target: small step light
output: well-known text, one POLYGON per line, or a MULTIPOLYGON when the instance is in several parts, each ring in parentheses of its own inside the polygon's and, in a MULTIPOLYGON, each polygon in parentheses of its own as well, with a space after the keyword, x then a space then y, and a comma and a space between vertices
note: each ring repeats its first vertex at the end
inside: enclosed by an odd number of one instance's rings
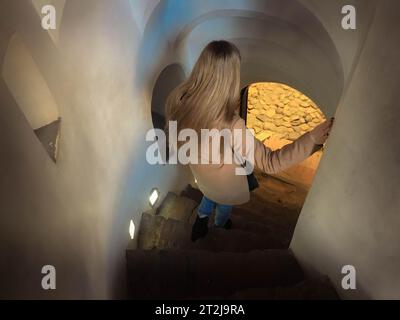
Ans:
POLYGON ((130 219, 129 232, 131 239, 134 239, 135 233, 135 225, 132 219, 131 221, 130 219))
POLYGON ((150 194, 149 200, 151 207, 155 207, 154 206, 156 203, 159 197, 159 193, 157 189, 153 189, 150 194))

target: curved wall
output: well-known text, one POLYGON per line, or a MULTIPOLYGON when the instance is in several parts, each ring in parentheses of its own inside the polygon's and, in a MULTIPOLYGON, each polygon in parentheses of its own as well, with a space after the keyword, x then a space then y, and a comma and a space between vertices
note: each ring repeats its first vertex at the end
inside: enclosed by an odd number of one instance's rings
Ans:
POLYGON ((296 256, 308 270, 328 275, 343 299, 400 299, 400 260, 399 249, 400 203, 398 194, 400 189, 400 112, 399 103, 400 67, 398 61, 400 50, 398 39, 400 3, 396 1, 378 1, 376 13, 353 75, 336 116, 336 123, 313 185, 302 211, 291 246, 296 256), (356 290, 346 290, 342 286, 342 280, 348 272, 342 275, 342 268, 348 265, 354 266, 355 272, 356 290))
MULTIPOLYGON (((188 75, 200 52, 208 42, 217 39, 226 39, 235 43, 241 50, 243 58, 243 67, 242 74, 243 84, 262 81, 273 81, 286 83, 304 92, 320 105, 323 111, 329 116, 334 115, 346 82, 350 76, 352 67, 367 32, 369 23, 359 24, 357 32, 345 32, 341 27, 341 9, 344 4, 340 1, 329 5, 328 11, 320 2, 310 1, 209 1, 163 1, 157 6, 147 22, 139 56, 144 58, 150 52, 160 52, 153 59, 165 66, 174 62, 182 63, 188 75)), ((373 1, 349 1, 357 5, 359 15, 365 20, 369 20, 373 10, 373 1)), ((153 64, 144 63, 139 69, 139 74, 148 79, 149 83, 153 85, 158 71, 153 64)))
POLYGON ((158 77, 153 89, 152 95, 151 106, 151 111, 163 116, 165 115, 165 104, 168 97, 169 93, 185 80, 186 77, 183 68, 178 64, 172 64, 164 68, 158 77))
MULTIPOLYGON (((152 87, 135 85, 137 67, 140 63, 136 57, 141 37, 131 13, 130 2, 123 0, 101 0, 67 1, 64 7, 57 48, 48 33, 43 31, 35 8, 30 2, 9 0, 0 3, 0 57, 3 58, 12 34, 17 33, 24 43, 56 102, 63 124, 57 165, 50 160, 4 81, 0 77, 0 143, 1 147, 0 168, 0 194, 1 202, 0 229, 0 250, 4 263, 0 263, 0 298, 90 299, 120 297, 124 295, 125 251, 130 239, 128 229, 131 218, 139 228, 141 212, 149 209, 148 196, 153 187, 157 187, 163 198, 169 190, 178 192, 188 183, 190 176, 187 170, 175 166, 153 167, 147 164, 145 157, 146 148, 145 133, 152 127, 150 98, 152 87), (41 268, 48 264, 55 265, 57 273, 57 290, 45 292, 41 287, 41 268)), ((41 103, 30 101, 31 109, 43 110, 41 103)), ((27 79, 33 75, 26 73, 27 79)))
MULTIPOLYGON (((174 166, 150 167, 143 156, 146 149, 145 134, 151 126, 151 99, 154 86, 161 71, 170 64, 181 63, 187 75, 204 44, 215 36, 232 40, 241 48, 244 57, 242 82, 275 81, 287 83, 301 90, 321 105, 328 116, 334 113, 345 83, 351 79, 352 69, 368 29, 368 24, 361 23, 356 32, 344 32, 337 19, 343 1, 334 2, 327 11, 320 1, 210 0, 159 1, 99 0, 66 0, 56 42, 41 27, 37 11, 31 2, 6 0, 0 3, 0 58, 3 59, 11 35, 18 32, 47 84, 63 120, 63 129, 57 166, 50 160, 36 138, 4 81, 0 78, 0 144, 2 148, 0 194, 2 203, 0 252, 7 264, 0 264, 1 298, 109 298, 123 295, 124 251, 129 240, 128 227, 131 218, 139 226, 141 212, 148 209, 148 194, 153 187, 158 187, 163 197, 169 191, 178 191, 190 180, 190 174, 183 168, 174 166), (52 293, 40 289, 41 266, 52 263, 57 269, 57 290, 52 293)), ((348 1, 357 3, 361 16, 370 16, 372 1, 348 1)))
MULTIPOLYGON (((288 84, 304 91, 325 107, 327 113, 333 114, 343 87, 343 76, 340 64, 333 49, 331 55, 327 55, 315 41, 300 29, 296 29, 295 25, 274 17, 264 16, 258 17, 247 17, 226 17, 214 18, 205 22, 192 30, 191 34, 186 37, 184 55, 191 60, 186 62, 186 67, 190 70, 198 54, 210 40, 223 38, 231 41, 239 47, 242 57, 242 85, 262 81, 275 81, 288 84), (328 87, 321 81, 316 80, 321 78, 333 79, 328 87)), ((329 42, 327 35, 323 41, 329 42)))

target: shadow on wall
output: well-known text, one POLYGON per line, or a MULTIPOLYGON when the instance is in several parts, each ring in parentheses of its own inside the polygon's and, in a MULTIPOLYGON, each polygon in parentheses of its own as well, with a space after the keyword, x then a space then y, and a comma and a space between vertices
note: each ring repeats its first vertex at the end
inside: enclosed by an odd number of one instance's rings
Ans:
POLYGON ((165 126, 165 105, 169 94, 179 85, 186 79, 185 74, 183 68, 178 64, 171 64, 164 69, 160 74, 155 84, 152 95, 151 109, 153 125, 155 129, 163 129, 165 126))
MULTIPOLYGON (((296 241, 295 234, 291 244, 290 250, 295 253, 296 258, 300 261, 301 265, 307 274, 317 276, 329 275, 329 279, 334 286, 341 299, 346 300, 358 300, 360 299, 367 300, 375 299, 370 293, 364 282, 357 272, 356 285, 356 290, 345 290, 342 286, 342 282, 346 274, 342 273, 342 268, 350 263, 348 260, 344 260, 338 261, 337 258, 339 253, 335 243, 333 246, 325 236, 329 231, 325 229, 326 226, 322 227, 320 226, 317 228, 307 228, 307 236, 301 244, 296 244, 293 249, 293 241, 296 241), (322 255, 315 256, 320 259, 320 265, 315 264, 302 258, 298 253, 301 247, 305 252, 309 248, 323 248, 322 255), (329 270, 330 266, 334 266, 335 272, 329 274, 329 270)), ((361 270, 363 266, 352 263, 356 270, 361 270)), ((302 221, 300 219, 297 224, 297 229, 300 222, 302 221)), ((322 252, 318 250, 319 255, 322 252)))

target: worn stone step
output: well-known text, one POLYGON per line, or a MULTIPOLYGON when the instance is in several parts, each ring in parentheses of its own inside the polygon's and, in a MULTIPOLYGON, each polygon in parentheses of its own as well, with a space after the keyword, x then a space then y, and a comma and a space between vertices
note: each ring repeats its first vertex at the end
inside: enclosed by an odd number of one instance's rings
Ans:
POLYGON ((246 230, 250 232, 257 233, 269 234, 273 236, 278 242, 282 244, 282 248, 287 248, 289 245, 294 232, 295 224, 289 222, 285 224, 278 220, 280 219, 272 216, 271 213, 266 212, 264 215, 259 214, 255 214, 252 212, 242 208, 234 208, 231 218, 234 223, 234 226, 242 230, 246 230))
MULTIPOLYGON (((242 214, 237 214, 233 213, 231 216, 233 226, 231 231, 239 231, 268 238, 271 243, 273 242, 275 244, 271 248, 275 248, 288 249, 290 242, 290 240, 284 229, 280 228, 279 226, 275 226, 256 219, 249 219, 248 215, 242 214)), ((213 226, 214 222, 215 215, 210 220, 210 226, 213 226)))
MULTIPOLYGON (((250 202, 244 205, 234 207, 233 212, 240 215, 244 215, 248 217, 253 220, 267 224, 275 226, 283 226, 295 224, 298 218, 299 211, 292 209, 276 206, 278 205, 263 203, 260 199, 256 200, 255 199, 250 202)), ((257 196, 252 196, 255 198, 257 196)))
POLYGON ((288 250, 263 250, 246 253, 234 253, 224 252, 216 253, 198 250, 127 250, 128 282, 129 297, 133 299, 180 299, 213 296, 230 296, 247 288, 267 288, 293 285, 303 280, 304 276, 302 271, 296 260, 288 250))
POLYGON ((167 219, 173 219, 181 221, 190 223, 192 219, 194 209, 198 206, 197 202, 189 198, 185 197, 181 197, 171 192, 169 192, 158 209, 157 210, 157 215, 161 216, 167 219))
MULTIPOLYGON (((253 216, 243 209, 238 208, 234 208, 232 214, 230 218, 233 223, 233 230, 239 230, 251 233, 262 235, 269 235, 274 238, 278 240, 276 236, 277 232, 279 233, 281 228, 284 232, 286 229, 279 225, 277 225, 267 219, 264 219, 257 216, 253 216)), ((188 224, 193 225, 197 215, 197 206, 192 213, 191 217, 188 224)), ((211 227, 214 225, 215 213, 210 218, 209 226, 211 227)), ((287 239, 283 239, 283 241, 280 241, 284 247, 288 245, 287 239)))
POLYGON ((194 201, 199 205, 203 197, 203 193, 198 189, 191 186, 192 185, 187 185, 187 187, 181 192, 180 196, 188 198, 194 201))
MULTIPOLYGON (((237 218, 239 223, 236 224, 237 228, 248 231, 258 233, 265 233, 264 227, 268 230, 278 231, 278 234, 285 234, 282 243, 287 243, 291 237, 295 225, 297 221, 299 211, 295 209, 286 208, 274 203, 270 203, 263 198, 260 198, 257 194, 253 193, 251 202, 248 203, 241 206, 235 206, 232 213, 232 220, 237 218), (256 201, 256 205, 252 204, 256 201)), ((189 198, 199 204, 203 195, 200 190, 188 185, 185 190, 181 192, 181 197, 189 198)), ((193 223, 196 215, 193 213, 188 222, 193 223)))
POLYGON ((274 238, 273 234, 265 234, 263 235, 245 231, 236 229, 226 230, 220 228, 212 227, 205 238, 198 240, 194 243, 189 243, 187 247, 189 249, 206 250, 216 252, 220 252, 224 251, 229 252, 248 252, 257 249, 281 249, 283 246, 281 242, 274 238))
POLYGON ((255 232, 269 230, 275 230, 276 227, 282 227, 271 219, 269 218, 267 212, 264 216, 252 215, 248 210, 239 208, 234 208, 231 216, 232 220, 237 220, 237 224, 238 228, 252 230, 255 232))
POLYGON ((247 252, 256 249, 272 249, 285 248, 285 245, 280 240, 275 238, 273 233, 258 234, 238 229, 227 230, 210 225, 209 232, 206 237, 195 242, 191 242, 191 235, 192 225, 179 221, 149 214, 143 213, 141 223, 139 230, 137 244, 137 248, 142 250, 157 249, 170 249, 205 250, 216 252, 226 251, 227 252, 247 252))
POLYGON ((166 219, 161 216, 143 213, 138 234, 137 243, 137 248, 145 250, 161 248, 180 248, 183 244, 187 242, 190 237, 190 225, 184 222, 172 219, 166 219))
POLYGON ((246 289, 237 293, 227 298, 230 300, 338 300, 340 299, 336 291, 328 277, 325 276, 321 277, 306 279, 293 286, 280 286, 272 288, 260 288, 246 289))

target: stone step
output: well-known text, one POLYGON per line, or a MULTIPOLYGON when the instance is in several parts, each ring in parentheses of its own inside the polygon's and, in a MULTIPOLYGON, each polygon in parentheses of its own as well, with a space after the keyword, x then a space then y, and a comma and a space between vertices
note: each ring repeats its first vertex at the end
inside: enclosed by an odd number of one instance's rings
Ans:
POLYGON ((275 230, 275 228, 282 228, 281 224, 276 222, 273 218, 272 219, 267 211, 262 215, 255 214, 248 210, 243 208, 235 207, 232 212, 232 218, 242 222, 238 225, 242 228, 247 228, 246 223, 250 226, 254 226, 255 233, 257 229, 270 229, 275 230))
POLYGON ((189 243, 187 247, 188 249, 197 250, 206 250, 216 252, 248 252, 257 249, 280 249, 283 247, 281 243, 274 238, 272 234, 267 234, 263 235, 234 229, 230 230, 226 230, 219 228, 212 227, 206 237, 203 239, 198 240, 194 243, 189 243))
POLYGON ((272 216, 271 213, 265 212, 264 215, 252 212, 246 209, 240 208, 234 208, 231 217, 235 227, 242 230, 247 231, 254 233, 260 234, 267 234, 272 235, 274 239, 281 244, 282 248, 287 248, 289 245, 294 232, 295 224, 291 223, 283 224, 279 219, 272 216))
POLYGON ((172 219, 166 219, 163 217, 143 213, 141 223, 138 235, 137 248, 142 250, 159 249, 175 249, 198 250, 206 250, 216 252, 248 252, 255 249, 276 249, 285 248, 285 245, 280 240, 275 238, 273 232, 266 232, 263 234, 259 234, 238 229, 227 230, 210 226, 209 231, 206 237, 195 242, 191 242, 191 233, 192 225, 172 219))
POLYGON ((339 297, 328 277, 324 276, 324 277, 313 278, 304 280, 293 286, 282 286, 271 288, 260 288, 246 289, 237 293, 227 298, 230 300, 339 300, 339 297))
MULTIPOLYGON (((279 204, 269 202, 264 197, 260 197, 257 193, 252 193, 252 199, 249 203, 239 206, 235 206, 232 213, 232 217, 241 217, 237 227, 243 230, 251 231, 257 233, 265 227, 269 230, 274 230, 279 229, 282 231, 286 230, 291 234, 293 233, 293 229, 297 221, 299 210, 284 207, 279 204), (245 221, 249 222, 249 224, 241 223, 245 221), (251 226, 255 228, 250 228, 251 226)), ((188 198, 199 204, 203 195, 200 190, 188 185, 184 191, 179 195, 182 197, 188 198)), ((195 218, 195 214, 191 214, 190 223, 193 223, 195 218)))
POLYGON ((286 227, 289 223, 291 225, 296 223, 300 211, 283 207, 270 203, 266 203, 261 199, 257 198, 257 195, 252 195, 253 198, 252 201, 244 205, 234 207, 233 213, 236 213, 240 215, 244 215, 250 219, 257 222, 264 223, 269 225, 286 227))
POLYGON ((303 273, 296 260, 288 250, 263 250, 246 253, 234 253, 224 252, 216 253, 198 250, 127 250, 128 282, 129 298, 134 299, 182 299, 202 297, 231 296, 248 288, 270 288, 278 286, 288 286, 296 284, 304 279, 303 273))
MULTIPOLYGON (((234 209, 231 218, 233 225, 232 229, 230 231, 239 231, 244 234, 252 234, 252 237, 262 239, 267 239, 267 241, 262 243, 269 243, 268 248, 286 249, 289 247, 293 234, 294 226, 283 226, 267 219, 252 216, 244 210, 234 209)), ((213 228, 215 215, 213 215, 211 220, 210 218, 209 228, 213 228)))
POLYGON ((202 200, 203 194, 199 189, 194 188, 190 185, 189 185, 181 192, 180 196, 188 198, 194 201, 198 204, 200 204, 201 200, 202 200))
MULTIPOLYGON (((275 226, 272 224, 265 223, 265 221, 256 219, 251 219, 245 212, 244 214, 242 209, 240 214, 234 211, 231 216, 232 224, 233 224, 232 231, 236 231, 236 230, 257 235, 264 237, 268 237, 274 244, 273 248, 288 249, 290 242, 289 236, 285 234, 285 229, 280 228, 280 226, 275 226)), ((214 222, 215 215, 210 220, 210 226, 213 226, 214 222)))
POLYGON ((194 210, 198 205, 198 203, 191 199, 186 197, 182 197, 175 194, 171 192, 169 192, 158 209, 157 210, 157 215, 161 216, 167 219, 173 219, 178 220, 184 222, 190 223, 194 214, 194 210))

